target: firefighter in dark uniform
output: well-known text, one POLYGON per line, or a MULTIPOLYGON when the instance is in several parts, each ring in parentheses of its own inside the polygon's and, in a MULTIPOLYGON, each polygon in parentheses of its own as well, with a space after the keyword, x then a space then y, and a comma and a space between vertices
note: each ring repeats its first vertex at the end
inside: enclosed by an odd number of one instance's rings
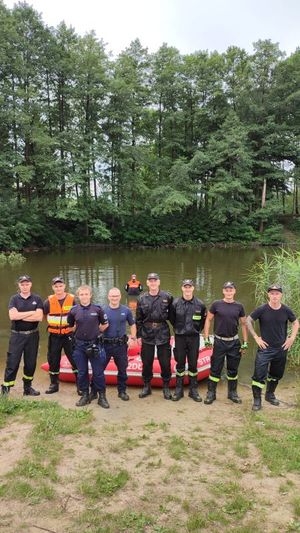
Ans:
POLYGON ((161 369, 161 375, 163 382, 163 397, 169 401, 172 397, 169 387, 171 375, 171 364, 170 331, 168 323, 170 306, 173 300, 172 296, 168 292, 160 290, 160 279, 158 273, 150 273, 147 277, 147 284, 149 291, 142 294, 138 300, 136 313, 137 333, 137 337, 142 339, 142 344, 141 355, 143 366, 142 375, 144 382, 144 386, 138 397, 143 398, 151 394, 151 380, 153 376, 153 365, 155 350, 155 346, 157 349, 157 355, 161 369))
POLYGON ((127 306, 120 304, 121 298, 121 291, 117 288, 111 288, 108 293, 109 304, 103 307, 105 313, 108 319, 109 326, 104 333, 103 338, 106 355, 106 367, 112 356, 118 369, 117 385, 118 391, 118 397, 124 401, 129 401, 129 396, 126 391, 128 356, 127 357, 128 343, 136 342, 136 325, 131 311, 127 306), (128 341, 126 333, 126 324, 129 323, 131 336, 128 341))
POLYGON ((252 390, 254 400, 252 410, 257 411, 262 408, 261 399, 261 393, 267 379, 267 387, 265 397, 266 401, 275 406, 279 405, 279 401, 274 394, 279 381, 283 376, 285 368, 288 351, 294 342, 298 332, 299 326, 299 322, 294 313, 289 307, 281 303, 282 295, 282 286, 274 284, 268 287, 268 302, 255 309, 247 318, 247 325, 250 332, 253 336, 258 346, 256 356, 254 373, 252 379, 252 390), (260 336, 257 335, 253 327, 254 321, 258 319, 260 327, 260 336), (287 330, 288 322, 292 323, 292 329, 290 337, 287 334, 287 330))
POLYGON ((70 310, 75 305, 75 299, 74 295, 66 292, 66 286, 63 278, 59 276, 52 279, 53 294, 49 296, 44 303, 44 313, 47 317, 49 338, 48 336, 48 353, 47 355, 49 366, 50 385, 45 394, 52 394, 58 392, 59 388, 59 376, 61 355, 63 350, 69 360, 77 383, 77 368, 74 360, 72 356, 73 348, 73 328, 68 325, 67 316, 70 310))
POLYGON ((41 393, 32 387, 32 383, 35 371, 38 351, 39 339, 38 324, 43 318, 43 303, 40 297, 36 294, 31 293, 32 283, 31 277, 27 275, 23 275, 18 278, 19 293, 11 297, 9 304, 9 317, 11 321, 11 334, 9 342, 5 372, 4 381, 1 387, 3 394, 8 394, 10 389, 14 385, 22 355, 24 360, 24 368, 23 379, 24 395, 36 396, 41 393))
POLYGON ((107 318, 102 308, 98 305, 91 303, 92 295, 92 289, 85 284, 78 288, 77 293, 80 303, 72 308, 69 313, 67 319, 69 325, 76 328, 74 336, 75 340, 75 345, 73 353, 74 360, 78 369, 78 385, 81 392, 82 390, 82 396, 76 404, 78 406, 83 406, 90 403, 89 386, 88 361, 90 361, 93 373, 93 386, 99 394, 98 404, 104 408, 109 408, 105 392, 105 382, 104 371, 106 359, 104 348, 99 341, 100 332, 105 330, 108 326, 107 318))
POLYGON ((243 305, 235 300, 236 287, 233 282, 229 281, 223 285, 223 294, 224 298, 213 302, 207 314, 204 330, 205 346, 211 346, 209 335, 210 324, 214 319, 214 342, 210 373, 208 381, 208 389, 206 398, 203 403, 210 404, 216 400, 216 388, 221 377, 221 373, 224 365, 225 357, 227 362, 228 397, 233 403, 240 403, 242 402, 237 393, 238 373, 238 369, 242 355, 248 347, 247 341, 248 335, 245 312, 243 305), (243 342, 241 346, 238 334, 238 330, 240 323, 242 328, 243 342))
POLYGON ((174 327, 175 339, 174 355, 176 362, 176 385, 175 392, 171 399, 178 402, 184 395, 184 381, 186 358, 188 362, 189 392, 189 397, 198 402, 202 401, 198 392, 197 369, 197 365, 200 340, 200 333, 204 325, 206 314, 206 308, 203 302, 194 296, 194 282, 190 279, 185 279, 182 283, 182 297, 175 299, 170 308, 170 321, 174 327))

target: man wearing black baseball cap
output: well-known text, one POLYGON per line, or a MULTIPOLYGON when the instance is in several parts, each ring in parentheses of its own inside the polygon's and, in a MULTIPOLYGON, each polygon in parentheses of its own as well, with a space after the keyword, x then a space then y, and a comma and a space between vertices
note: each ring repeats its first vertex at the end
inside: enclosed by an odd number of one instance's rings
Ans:
POLYGON ((138 397, 143 398, 151 394, 151 380, 153 376, 153 365, 155 350, 155 345, 157 348, 157 355, 161 369, 161 375, 163 382, 163 395, 166 400, 170 400, 172 397, 169 387, 169 382, 171 378, 171 365, 170 330, 167 321, 169 318, 169 311, 173 298, 168 292, 160 290, 160 279, 158 273, 150 272, 147 277, 147 284, 149 291, 142 294, 138 300, 136 314, 137 337, 142 339, 142 346, 141 355, 143 366, 142 375, 144 382, 144 386, 138 397))
POLYGON ((201 402, 202 400, 198 392, 198 387, 197 374, 198 376, 197 365, 200 339, 199 335, 204 325, 206 314, 206 308, 204 304, 201 300, 194 296, 194 283, 192 279, 184 279, 181 286, 182 296, 175 299, 171 305, 170 312, 170 321, 174 328, 175 338, 174 356, 176 361, 176 385, 175 392, 171 399, 178 402, 184 395, 184 381, 186 360, 188 361, 189 391, 189 397, 197 402, 201 402))
POLYGON ((247 340, 248 334, 246 324, 245 310, 242 304, 234 300, 236 289, 235 283, 228 281, 223 284, 223 299, 214 301, 208 312, 204 328, 205 346, 210 346, 209 331, 212 320, 214 321, 214 338, 213 353, 211 359, 211 368, 208 383, 208 389, 206 398, 203 403, 210 404, 216 400, 216 389, 221 377, 221 373, 224 365, 225 357, 227 362, 228 398, 235 403, 242 403, 237 393, 238 373, 238 369, 242 353, 248 348, 247 340), (243 338, 243 344, 240 343, 238 332, 239 325, 241 325, 243 338))
MULTIPOLYGON (((75 298, 73 294, 65 292, 66 287, 64 279, 60 276, 57 276, 52 279, 52 284, 53 294, 48 296, 44 303, 44 313, 47 317, 49 338, 48 336, 48 351, 47 355, 49 366, 50 385, 45 394, 52 394, 58 392, 59 388, 59 376, 61 355, 63 350, 69 360, 77 383, 77 377, 78 371, 72 355, 73 349, 73 328, 68 325, 67 320, 68 313, 75 303, 75 298)), ((78 394, 80 392, 77 387, 78 394)))
POLYGON ((267 288, 268 298, 268 302, 255 309, 247 318, 247 327, 254 338, 258 346, 256 356, 254 373, 252 377, 252 390, 254 399, 252 408, 253 412, 262 409, 261 397, 261 393, 267 379, 267 386, 265 399, 274 406, 278 406, 280 402, 275 396, 275 391, 279 381, 283 377, 288 352, 296 338, 299 327, 299 322, 294 313, 287 305, 281 303, 283 292, 282 287, 277 284, 272 284, 267 288), (254 326, 254 321, 258 319, 260 327, 260 336, 255 333, 254 326), (287 331, 288 322, 292 323, 292 332, 288 338, 287 331))
POLYGON ((2 394, 8 394, 11 387, 14 386, 22 355, 24 360, 23 384, 25 396, 36 396, 41 393, 35 390, 32 386, 33 377, 35 372, 39 341, 38 323, 43 320, 43 303, 40 297, 36 294, 31 293, 32 281, 30 276, 23 274, 18 279, 19 293, 12 296, 9 303, 9 317, 11 321, 11 333, 10 337, 5 371, 3 384, 1 386, 2 394))

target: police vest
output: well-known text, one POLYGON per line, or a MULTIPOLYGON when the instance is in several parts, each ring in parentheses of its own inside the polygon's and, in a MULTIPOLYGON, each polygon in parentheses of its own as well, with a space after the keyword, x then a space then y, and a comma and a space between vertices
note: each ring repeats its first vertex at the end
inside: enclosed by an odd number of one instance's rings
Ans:
POLYGON ((48 329, 48 333, 61 334, 69 334, 74 329, 70 327, 67 322, 67 316, 70 310, 74 304, 74 295, 70 294, 67 294, 62 306, 60 304, 58 300, 56 295, 52 295, 48 296, 49 304, 49 314, 47 315, 48 329))

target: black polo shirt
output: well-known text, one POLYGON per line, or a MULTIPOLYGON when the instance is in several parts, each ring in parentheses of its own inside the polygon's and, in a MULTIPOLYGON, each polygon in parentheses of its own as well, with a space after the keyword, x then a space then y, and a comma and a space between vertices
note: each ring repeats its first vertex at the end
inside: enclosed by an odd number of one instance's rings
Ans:
MULTIPOLYGON (((25 312, 34 311, 38 309, 43 309, 43 304, 42 300, 39 295, 31 293, 28 298, 23 298, 19 293, 12 296, 9 302, 8 308, 9 310, 15 307, 19 312, 25 312)), ((35 329, 38 327, 39 321, 33 322, 29 322, 22 320, 12 320, 11 323, 11 329, 17 331, 30 331, 35 329)))

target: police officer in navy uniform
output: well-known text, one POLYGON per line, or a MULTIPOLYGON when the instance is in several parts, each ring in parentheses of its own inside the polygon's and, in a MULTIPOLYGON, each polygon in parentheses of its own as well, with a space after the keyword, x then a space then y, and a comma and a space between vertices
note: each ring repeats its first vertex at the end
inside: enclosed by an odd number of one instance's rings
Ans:
POLYGON ((208 381, 208 389, 206 398, 203 403, 210 404, 216 400, 216 388, 221 377, 221 373, 224 365, 225 357, 227 362, 228 398, 235 403, 241 403, 242 401, 237 394, 238 372, 241 356, 248 347, 247 341, 248 335, 245 312, 243 305, 234 299, 236 292, 236 287, 233 282, 229 281, 223 285, 223 299, 214 301, 207 314, 204 329, 205 346, 212 346, 209 337, 210 322, 214 321, 214 342, 210 373, 208 381), (242 346, 239 339, 238 330, 240 323, 242 329, 243 341, 242 346))
POLYGON ((136 341, 136 325, 131 311, 127 306, 120 304, 121 298, 121 293, 119 289, 115 287, 109 290, 108 295, 109 305, 104 306, 104 311, 108 319, 109 326, 105 331, 103 337, 104 344, 106 355, 106 367, 112 356, 118 369, 117 385, 118 391, 118 397, 124 401, 129 401, 129 396, 126 391, 128 359, 127 352, 128 347, 128 338, 126 334, 126 324, 129 323, 131 336, 129 342, 132 343, 136 341))
POLYGON ((99 341, 100 332, 105 330, 108 326, 108 320, 101 306, 91 303, 92 295, 92 289, 87 285, 83 285, 78 288, 77 293, 80 303, 71 308, 67 318, 68 323, 71 327, 75 327, 75 344, 73 356, 78 369, 78 384, 79 388, 82 392, 82 396, 75 406, 83 406, 90 403, 89 386, 88 361, 90 361, 93 373, 93 386, 99 394, 98 404, 104 408, 110 408, 106 398, 104 370, 106 361, 105 351, 99 341))
POLYGON ((186 358, 188 363, 189 387, 189 397, 197 402, 201 402, 202 400, 198 392, 197 369, 197 365, 200 340, 200 333, 204 325, 206 314, 206 308, 203 302, 194 296, 194 282, 190 279, 185 279, 182 283, 182 296, 173 300, 170 309, 170 321, 174 327, 175 339, 174 355, 176 362, 176 384, 175 393, 172 397, 172 400, 177 401, 181 399, 184 395, 184 388, 183 390, 185 371, 186 358))
POLYGON ((43 318, 43 303, 41 298, 36 294, 31 293, 32 283, 31 277, 27 275, 21 275, 18 280, 19 293, 11 297, 9 304, 9 317, 11 321, 11 334, 9 342, 5 372, 4 381, 1 387, 3 394, 8 394, 10 389, 14 385, 22 355, 24 360, 24 368, 23 379, 24 395, 36 396, 41 393, 32 387, 32 383, 35 371, 38 352, 39 340, 38 324, 43 318))
POLYGON ((268 291, 268 302, 255 309, 247 318, 247 326, 250 332, 253 336, 258 346, 256 356, 254 373, 252 379, 252 390, 254 400, 252 410, 257 411, 262 408, 261 399, 261 393, 267 379, 267 387, 265 397, 266 401, 275 406, 279 405, 279 401, 274 394, 279 381, 283 376, 287 358, 287 353, 294 342, 298 332, 299 326, 299 322, 294 313, 287 305, 281 303, 282 295, 282 286, 275 284, 269 286, 268 291), (259 320, 260 330, 260 336, 256 334, 253 325, 255 320, 259 320), (287 335, 287 330, 288 322, 292 323, 292 331, 290 336, 287 335))
POLYGON ((155 346, 157 349, 157 355, 161 369, 161 375, 163 382, 163 397, 169 401, 172 397, 169 387, 169 383, 171 378, 171 365, 170 330, 167 321, 169 318, 169 311, 173 298, 168 292, 160 290, 160 279, 158 273, 149 273, 147 277, 147 284, 149 291, 142 294, 138 300, 136 313, 137 333, 137 337, 142 339, 142 344, 141 355, 143 366, 142 375, 144 382, 144 386, 138 397, 143 398, 151 394, 151 380, 153 376, 153 365, 155 350, 155 346))

